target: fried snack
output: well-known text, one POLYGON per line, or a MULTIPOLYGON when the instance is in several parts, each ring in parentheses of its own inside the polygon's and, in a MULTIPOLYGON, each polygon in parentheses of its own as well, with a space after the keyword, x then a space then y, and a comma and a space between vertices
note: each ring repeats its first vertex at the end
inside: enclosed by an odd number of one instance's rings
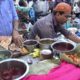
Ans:
POLYGON ((65 54, 61 54, 60 56, 61 60, 64 60, 68 62, 72 62, 72 59, 70 58, 65 54))
POLYGON ((4 48, 8 50, 8 47, 11 42, 12 38, 10 37, 1 37, 0 41, 0 45, 4 48))
POLYGON ((30 52, 24 47, 19 47, 21 48, 17 47, 13 42, 9 47, 9 50, 13 51, 17 51, 21 53, 23 55, 28 54, 30 52))
POLYGON ((28 54, 29 52, 25 47, 21 47, 23 48, 20 48, 20 53, 22 53, 22 55, 28 54))
POLYGON ((19 51, 19 48, 13 43, 9 45, 9 50, 14 51, 19 51))
POLYGON ((79 53, 75 53, 73 54, 63 54, 61 55, 61 59, 74 64, 79 65, 80 65, 80 54, 79 53))
POLYGON ((77 54, 68 54, 70 55, 65 55, 72 59, 72 63, 73 62, 78 64, 78 59, 77 54))

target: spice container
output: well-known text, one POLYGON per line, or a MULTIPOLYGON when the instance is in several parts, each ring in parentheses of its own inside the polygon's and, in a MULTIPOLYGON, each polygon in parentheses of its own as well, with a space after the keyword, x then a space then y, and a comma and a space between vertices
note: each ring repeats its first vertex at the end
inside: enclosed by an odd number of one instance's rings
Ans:
POLYGON ((43 49, 43 51, 42 49, 40 53, 42 58, 45 59, 51 59, 53 56, 52 51, 49 49, 43 49))

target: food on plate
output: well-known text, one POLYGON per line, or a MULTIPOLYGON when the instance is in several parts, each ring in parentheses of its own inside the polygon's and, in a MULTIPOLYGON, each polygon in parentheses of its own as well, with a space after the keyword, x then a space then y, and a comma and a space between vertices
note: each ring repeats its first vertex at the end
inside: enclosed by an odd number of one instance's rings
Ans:
POLYGON ((73 62, 78 63, 78 59, 77 54, 70 54, 68 55, 69 54, 65 55, 72 59, 73 62))
POLYGON ((62 57, 61 58, 67 61, 78 65, 79 63, 80 65, 80 54, 79 53, 76 53, 72 54, 62 54, 62 57))
POLYGON ((21 48, 17 47, 14 43, 9 46, 9 50, 14 51, 12 52, 17 51, 21 53, 22 53, 22 55, 28 54, 30 52, 26 49, 28 48, 22 47, 21 48))

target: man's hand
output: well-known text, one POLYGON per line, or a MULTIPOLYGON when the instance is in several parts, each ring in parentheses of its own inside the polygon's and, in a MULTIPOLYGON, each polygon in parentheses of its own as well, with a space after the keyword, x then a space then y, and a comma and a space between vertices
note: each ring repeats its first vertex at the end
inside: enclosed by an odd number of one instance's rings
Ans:
POLYGON ((15 44, 19 47, 23 46, 22 45, 23 39, 18 32, 19 31, 13 31, 12 39, 15 44))

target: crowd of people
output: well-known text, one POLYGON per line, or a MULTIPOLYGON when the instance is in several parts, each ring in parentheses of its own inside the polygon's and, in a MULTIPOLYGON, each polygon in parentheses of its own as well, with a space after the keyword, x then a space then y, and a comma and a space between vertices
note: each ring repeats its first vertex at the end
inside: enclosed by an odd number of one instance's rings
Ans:
MULTIPOLYGON (((29 53, 29 56, 21 57, 19 58, 24 60, 27 62, 20 61, 22 62, 19 62, 25 64, 27 68, 25 72, 25 73, 21 70, 21 75, 15 74, 15 72, 19 73, 20 71, 16 71, 23 68, 24 71, 25 69, 25 67, 21 65, 20 69, 18 69, 18 65, 17 67, 10 64, 8 67, 9 69, 9 66, 13 68, 13 72, 11 72, 11 69, 8 73, 8 70, 6 67, 7 70, 5 73, 7 73, 7 75, 7 76, 3 74, 0 74, 0 79, 3 79, 1 78, 8 80, 8 79, 12 79, 12 77, 17 79, 21 78, 21 80, 53 80, 51 79, 58 80, 80 80, 80 70, 79 66, 80 62, 80 58, 79 60, 80 55, 77 54, 80 53, 80 52, 79 47, 80 49, 80 44, 75 51, 75 46, 68 43, 64 45, 63 43, 62 48, 59 44, 59 46, 56 45, 51 47, 55 48, 52 50, 54 51, 47 49, 42 50, 44 51, 42 55, 41 53, 42 49, 34 48, 34 51, 33 49, 35 41, 33 44, 32 43, 28 43, 33 45, 29 46, 30 50, 32 47, 33 52, 30 52, 31 50, 29 52, 28 48, 26 49, 24 45, 28 45, 25 43, 25 40, 32 39, 40 39, 47 38, 54 39, 60 36, 59 40, 61 37, 60 35, 62 35, 65 37, 62 39, 66 39, 66 38, 77 43, 80 43, 80 1, 78 2, 73 1, 75 0, 0 0, 0 43, 2 37, 12 37, 12 42, 16 44, 14 45, 16 46, 8 46, 12 44, 10 44, 6 47, 10 50, 9 53, 14 53, 9 56, 12 58, 24 55, 26 55, 29 53), (28 74, 28 66, 26 63, 26 62, 28 63, 32 66, 31 64, 33 63, 33 64, 37 62, 38 64, 38 58, 34 59, 36 57, 40 57, 39 60, 39 62, 40 60, 43 64, 40 65, 44 65, 44 66, 38 66, 43 67, 47 70, 48 71, 48 66, 49 64, 46 65, 47 66, 47 68, 46 68, 44 63, 42 61, 44 60, 45 62, 44 58, 42 59, 40 58, 45 57, 45 58, 49 56, 48 55, 54 58, 48 61, 52 66, 54 69, 50 69, 52 70, 48 73, 39 75, 30 75, 32 74, 27 75, 26 74, 28 74), (24 33, 20 34, 19 29, 20 27, 23 28, 23 25, 27 28, 23 29, 23 32, 24 33), (60 59, 57 58, 61 52, 66 55, 63 55, 64 58, 60 59), (72 65, 73 62, 75 62, 76 66, 72 65), (72 63, 67 63, 68 59, 72 63), (14 49, 12 51, 10 48, 11 47, 14 49), (70 55, 69 56, 67 52, 69 52, 70 55), (25 29, 26 31, 25 33, 24 31, 25 29), (58 52, 56 51, 57 49, 58 51, 58 52), (76 51, 79 50, 79 51, 79 52, 76 51), (9 75, 8 74, 12 73, 9 75), (18 76, 19 78, 16 77, 18 76), (33 55, 33 59, 32 57, 33 55), (66 73, 67 71, 67 75, 66 73), (60 64, 57 64, 58 63, 60 64)), ((1 55, 1 59, 7 58, 5 54, 1 55)), ((50 42, 49 44, 47 40, 47 45, 53 43, 51 39, 51 43, 50 42)), ((44 73, 46 71, 42 69, 44 73)), ((39 69, 38 73, 41 72, 39 69)), ((2 50, 5 50, 2 48, 1 46, 2 50)), ((5 68, 5 67, 3 68, 4 70, 5 68)), ((8 54, 8 49, 7 52, 8 54)), ((33 66, 32 68, 34 69, 33 66)), ((5 51, 6 53, 6 50, 5 51)), ((36 69, 35 70, 36 72, 36 69)), ((1 71, 2 73, 2 70, 1 71)))

